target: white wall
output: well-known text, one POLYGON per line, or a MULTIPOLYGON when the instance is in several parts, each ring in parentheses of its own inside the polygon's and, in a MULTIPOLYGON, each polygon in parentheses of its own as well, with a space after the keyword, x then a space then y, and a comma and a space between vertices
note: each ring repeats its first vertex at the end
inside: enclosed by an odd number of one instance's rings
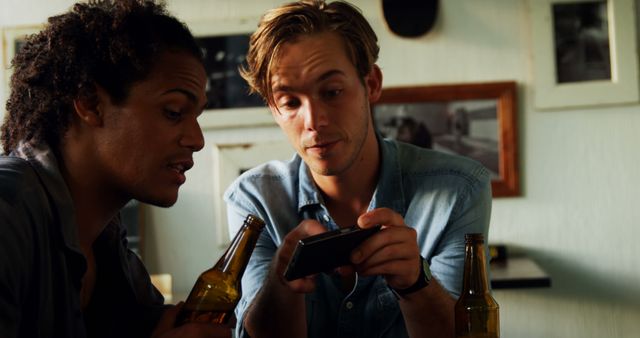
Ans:
MULTIPOLYGON (((519 110, 520 172, 523 189, 522 198, 495 199, 490 234, 492 241, 506 243, 530 254, 553 278, 553 287, 546 289, 496 291, 496 298, 500 304, 503 337, 635 337, 640 330, 640 224, 639 191, 640 153, 637 135, 640 128, 640 104, 540 112, 532 108, 532 90, 533 76, 528 2, 524 0, 440 0, 441 12, 435 29, 425 37, 413 40, 397 38, 387 31, 381 18, 380 1, 360 0, 354 1, 371 21, 380 39, 381 49, 380 62, 387 86, 418 84, 457 83, 515 79, 519 84, 519 110)), ((198 154, 195 168, 189 172, 187 184, 182 188, 179 202, 171 209, 150 209, 147 214, 147 261, 151 272, 168 272, 174 275, 176 291, 187 292, 198 273, 213 263, 221 253, 218 243, 213 205, 215 186, 212 176, 214 150, 209 147, 198 154)), ((222 18, 227 29, 241 18, 252 20, 266 9, 282 1, 236 0, 169 1, 169 8, 183 20, 195 23, 212 22, 212 27, 219 27, 222 18)), ((5 25, 34 24, 68 6, 70 1, 1 1, 0 24, 5 25)), ((277 130, 269 127, 260 127, 239 133, 232 130, 208 130, 207 143, 243 143, 257 139, 277 141, 282 139, 277 130)))

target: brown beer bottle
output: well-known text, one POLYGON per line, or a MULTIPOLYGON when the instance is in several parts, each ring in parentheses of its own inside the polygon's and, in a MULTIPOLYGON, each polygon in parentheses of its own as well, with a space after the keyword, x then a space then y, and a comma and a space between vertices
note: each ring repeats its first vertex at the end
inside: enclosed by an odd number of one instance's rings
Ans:
POLYGON ((176 321, 178 326, 189 322, 204 322, 226 324, 233 314, 234 309, 241 297, 241 288, 240 281, 261 232, 264 227, 264 221, 254 215, 248 215, 240 229, 223 255, 213 267, 203 272, 198 278, 179 314, 176 321))
POLYGON ((455 337, 458 338, 464 337, 469 338, 499 338, 499 305, 492 296, 489 290, 486 259, 484 244, 484 238, 482 234, 465 234, 465 260, 462 292, 455 306, 455 337))

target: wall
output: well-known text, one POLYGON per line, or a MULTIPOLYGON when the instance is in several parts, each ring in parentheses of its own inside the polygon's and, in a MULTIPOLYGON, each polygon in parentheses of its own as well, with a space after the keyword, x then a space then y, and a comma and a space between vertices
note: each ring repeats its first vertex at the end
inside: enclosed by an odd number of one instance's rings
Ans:
MULTIPOLYGON (((490 235, 492 241, 506 243, 531 255, 553 278, 553 288, 543 289, 496 291, 496 298, 500 304, 503 337, 635 337, 640 330, 640 249, 637 240, 640 236, 638 198, 640 163, 637 134, 640 129, 640 104, 540 112, 533 109, 530 21, 528 2, 523 0, 441 1, 441 12, 434 31, 422 38, 413 40, 397 38, 387 31, 381 18, 380 1, 360 0, 354 1, 371 21, 380 38, 381 50, 380 61, 386 86, 512 80, 519 82, 520 171, 523 189, 522 197, 494 200, 490 235)), ((189 290, 198 273, 213 263, 221 253, 215 227, 217 215, 212 206, 218 188, 212 178, 215 153, 211 146, 197 154, 195 167, 189 174, 178 203, 171 209, 150 209, 147 213, 147 262, 151 272, 168 272, 174 274, 176 291, 184 293, 189 290)), ((169 8, 185 21, 199 25, 208 22, 217 27, 223 22, 226 30, 244 18, 249 22, 280 1, 248 0, 175 1, 169 1, 169 8)), ((1 1, 1 25, 34 24, 67 7, 70 1, 1 1)), ((240 132, 227 129, 209 129, 206 134, 207 144, 233 144, 256 140, 275 142, 283 140, 277 130, 267 125, 240 132)))

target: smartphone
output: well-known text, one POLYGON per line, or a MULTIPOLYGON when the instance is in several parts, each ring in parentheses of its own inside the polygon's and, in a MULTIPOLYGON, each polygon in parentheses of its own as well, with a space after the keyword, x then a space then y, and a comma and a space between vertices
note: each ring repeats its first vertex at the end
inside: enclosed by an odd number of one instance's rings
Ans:
POLYGON ((350 264, 350 255, 353 250, 372 235, 380 230, 381 225, 368 228, 361 228, 356 226, 330 231, 302 239, 298 242, 291 259, 288 264, 284 274, 285 279, 289 281, 304 277, 313 274, 331 271, 338 267, 350 264))

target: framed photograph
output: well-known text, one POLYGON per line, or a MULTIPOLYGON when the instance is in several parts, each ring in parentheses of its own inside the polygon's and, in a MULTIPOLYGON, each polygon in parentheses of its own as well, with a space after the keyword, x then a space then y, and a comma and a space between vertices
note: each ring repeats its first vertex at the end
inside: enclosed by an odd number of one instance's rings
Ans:
POLYGON ((469 157, 482 163, 492 174, 492 188, 494 197, 518 196, 520 192, 518 172, 516 110, 516 82, 494 82, 492 83, 481 83, 387 88, 383 89, 381 98, 373 107, 374 123, 383 136, 431 149, 469 157))
POLYGON ((539 109, 546 109, 639 102, 640 96, 638 82, 638 66, 634 0, 530 0, 532 19, 534 93, 535 107, 539 109))
POLYGON ((207 73, 207 110, 236 108, 257 107, 264 107, 265 104, 259 95, 249 93, 249 86, 241 76, 238 68, 246 63, 246 56, 248 49, 250 34, 238 34, 218 36, 202 36, 195 39, 203 52, 205 68, 207 73))
POLYGON ((217 228, 216 237, 219 248, 226 248, 235 232, 230 234, 226 225, 228 225, 226 205, 223 198, 224 193, 228 186, 241 174, 245 171, 258 165, 273 160, 287 160, 291 159, 295 151, 289 143, 287 139, 284 138, 280 140, 263 140, 249 143, 239 144, 213 144, 212 176, 214 181, 213 210, 215 211, 217 228))
POLYGON ((4 78, 5 97, 8 98, 9 94, 9 85, 11 74, 12 74, 11 63, 16 53, 23 45, 27 36, 39 32, 42 26, 19 26, 15 27, 4 27, 2 30, 2 49, 3 53, 2 58, 2 63, 4 78))
POLYGON ((245 60, 248 48, 250 34, 256 29, 259 17, 234 20, 220 20, 201 22, 186 22, 202 49, 205 57, 205 66, 208 78, 207 89, 208 104, 204 113, 200 116, 199 121, 203 129, 229 128, 268 125, 275 125, 268 107, 258 95, 249 95, 249 89, 244 79, 241 78, 238 68, 245 60))

